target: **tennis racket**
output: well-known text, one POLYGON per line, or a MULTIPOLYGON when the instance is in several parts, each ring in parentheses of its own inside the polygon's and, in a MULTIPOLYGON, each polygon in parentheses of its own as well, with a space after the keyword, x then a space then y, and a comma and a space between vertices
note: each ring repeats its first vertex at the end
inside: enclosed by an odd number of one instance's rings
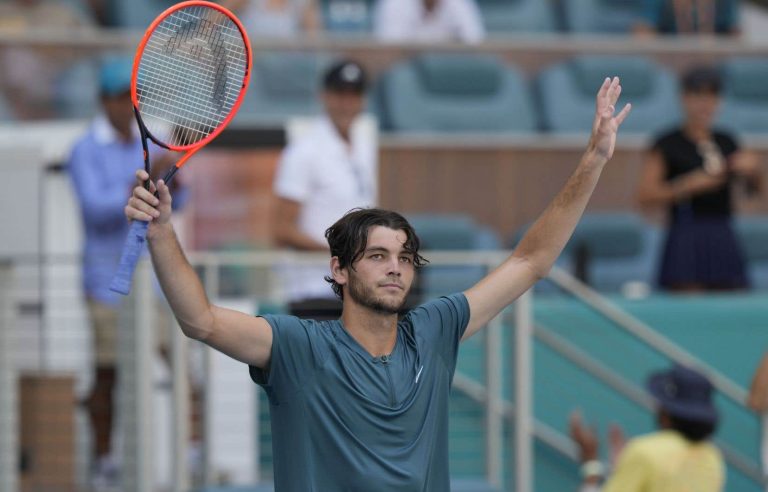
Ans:
MULTIPOLYGON (((251 65, 251 49, 249 40, 241 23, 230 11, 214 3, 203 1, 186 1, 175 5, 160 14, 147 29, 135 55, 131 85, 131 98, 142 141, 145 170, 150 173, 150 158, 148 148, 148 139, 169 150, 185 153, 163 178, 169 184, 177 171, 198 151, 218 135, 233 118, 243 100, 250 77, 251 65)), ((118 269, 110 285, 111 290, 124 295, 129 293, 133 272, 144 248, 148 223, 138 220, 133 222, 124 246, 118 269)), ((149 181, 144 185, 149 189, 149 181)))

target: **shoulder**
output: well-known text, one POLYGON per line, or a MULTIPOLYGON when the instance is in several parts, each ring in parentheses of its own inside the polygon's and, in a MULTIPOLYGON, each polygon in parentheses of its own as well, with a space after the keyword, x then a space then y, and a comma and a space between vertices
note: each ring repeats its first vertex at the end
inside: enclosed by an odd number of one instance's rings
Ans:
POLYGON ((457 293, 440 297, 426 302, 414 308, 406 314, 406 319, 414 317, 424 316, 429 317, 440 316, 441 313, 449 313, 469 310, 469 305, 465 295, 462 293, 457 293))
POLYGON ((681 129, 677 128, 673 128, 663 132, 656 136, 653 145, 654 148, 667 148, 667 147, 680 144, 680 142, 684 141, 684 137, 681 129))
POLYGON ((83 158, 94 151, 96 149, 97 145, 93 132, 89 130, 75 141, 70 150, 69 158, 70 160, 69 164, 70 166, 82 164, 83 158))
POLYGON ((308 125, 300 131, 298 131, 296 135, 286 147, 283 153, 283 158, 306 158, 310 157, 326 146, 331 135, 327 126, 322 118, 310 120, 306 125, 308 125))
POLYGON ((469 304, 463 292, 437 298, 429 301, 414 308, 406 314, 402 321, 406 326, 410 325, 414 329, 429 327, 437 327, 444 328, 448 326, 457 326, 461 328, 462 333, 468 321, 470 313, 469 304))

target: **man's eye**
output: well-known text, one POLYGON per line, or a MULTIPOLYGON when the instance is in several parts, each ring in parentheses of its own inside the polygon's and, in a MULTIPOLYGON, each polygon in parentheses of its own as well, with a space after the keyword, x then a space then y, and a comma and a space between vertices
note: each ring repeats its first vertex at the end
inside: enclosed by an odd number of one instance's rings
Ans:
POLYGON ((401 262, 407 263, 411 263, 412 262, 412 258, 407 256, 404 256, 400 258, 401 262))
POLYGON ((374 260, 382 259, 383 257, 383 255, 377 253, 370 256, 371 259, 376 259, 374 260))

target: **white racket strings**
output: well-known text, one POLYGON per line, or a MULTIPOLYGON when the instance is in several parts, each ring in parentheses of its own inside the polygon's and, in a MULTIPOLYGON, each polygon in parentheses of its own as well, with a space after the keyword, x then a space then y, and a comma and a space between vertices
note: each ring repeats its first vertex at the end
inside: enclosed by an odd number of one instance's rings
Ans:
POLYGON ((169 146, 183 146, 194 145, 215 131, 230 114, 242 90, 248 62, 245 41, 235 22, 225 14, 209 7, 195 6, 177 10, 161 21, 149 38, 140 59, 137 77, 137 99, 139 112, 148 131, 156 139, 169 146))

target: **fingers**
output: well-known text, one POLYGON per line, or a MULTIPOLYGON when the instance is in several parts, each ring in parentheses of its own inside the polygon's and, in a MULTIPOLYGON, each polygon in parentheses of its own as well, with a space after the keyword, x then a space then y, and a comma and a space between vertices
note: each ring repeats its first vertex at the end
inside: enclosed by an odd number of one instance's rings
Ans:
POLYGON ((162 179, 157 182, 157 191, 159 199, 159 203, 166 205, 170 205, 172 199, 169 188, 162 179))
POLYGON ((598 99, 602 99, 603 98, 607 95, 608 88, 610 87, 611 83, 611 79, 610 77, 606 77, 598 92, 598 99))
POLYGON ((632 107, 631 103, 627 103, 621 111, 616 117, 617 125, 621 125, 624 120, 630 112, 632 108, 632 107))

